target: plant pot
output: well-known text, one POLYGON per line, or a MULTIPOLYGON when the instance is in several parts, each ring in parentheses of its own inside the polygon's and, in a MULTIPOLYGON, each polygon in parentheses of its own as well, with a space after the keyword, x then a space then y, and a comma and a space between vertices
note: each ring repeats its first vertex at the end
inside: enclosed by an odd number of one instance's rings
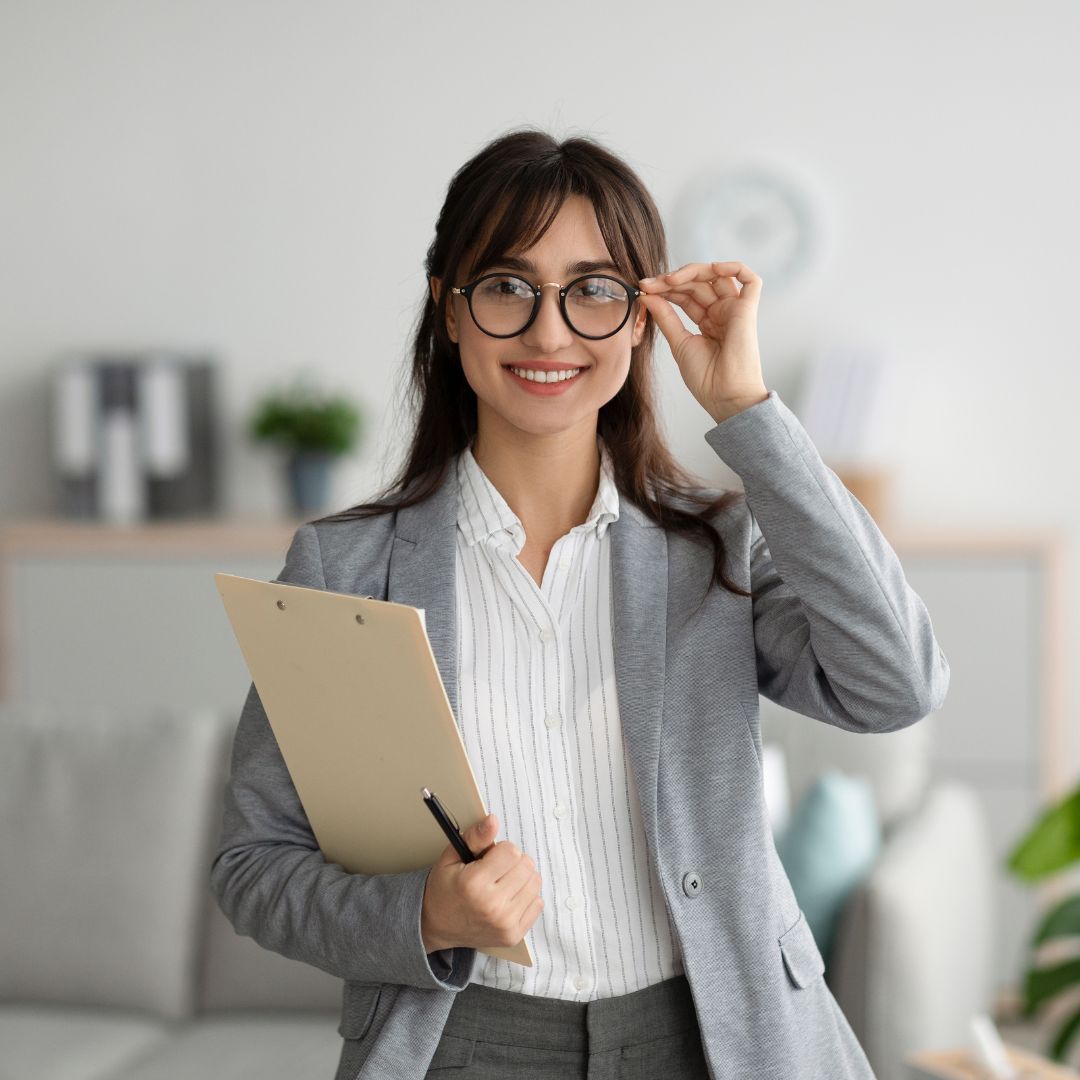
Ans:
POLYGON ((300 517, 313 515, 325 509, 328 500, 331 469, 335 455, 318 451, 294 451, 287 457, 286 464, 291 511, 294 515, 300 517))

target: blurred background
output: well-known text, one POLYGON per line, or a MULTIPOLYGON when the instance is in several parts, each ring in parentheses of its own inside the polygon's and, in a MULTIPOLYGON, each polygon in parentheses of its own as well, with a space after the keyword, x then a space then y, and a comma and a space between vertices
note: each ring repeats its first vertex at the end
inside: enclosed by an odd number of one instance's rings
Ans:
MULTIPOLYGON (((1080 698, 1073 672, 1080 600, 1080 486, 1077 473, 1076 210, 1080 11, 1073 3, 764 3, 378 5, 278 0, 0 3, 0 983, 0 1077, 215 1076, 254 1062, 263 1077, 333 1075, 342 984, 235 935, 207 892, 231 739, 250 680, 213 581, 215 571, 274 579, 300 522, 369 498, 395 471, 409 431, 402 392, 410 333, 425 296, 424 258, 451 174, 492 137, 519 126, 593 137, 629 161, 652 192, 667 225, 672 269, 689 261, 742 260, 764 278, 759 330, 765 379, 802 421, 825 459, 878 521, 927 607, 953 672, 946 706, 910 730, 861 738, 762 702, 765 786, 778 850, 824 955, 827 980, 880 1077, 948 1076, 946 1055, 973 1047, 972 1017, 991 1015, 1010 1045, 1077 1062, 1070 1021, 1080 1007, 1076 857, 1080 698)), ((703 440, 713 422, 689 393, 659 333, 657 363, 665 428, 677 458, 712 485, 742 486, 703 440)))

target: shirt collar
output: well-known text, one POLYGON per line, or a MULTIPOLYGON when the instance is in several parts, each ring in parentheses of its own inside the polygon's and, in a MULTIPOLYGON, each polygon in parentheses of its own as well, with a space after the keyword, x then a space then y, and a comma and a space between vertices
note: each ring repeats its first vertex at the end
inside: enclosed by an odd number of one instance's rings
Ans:
MULTIPOLYGON (((524 529, 519 519, 476 461, 470 444, 457 455, 456 465, 459 494, 457 524, 470 546, 482 540, 513 547, 520 552, 525 540, 524 529)), ((608 525, 619 517, 619 495, 615 484, 613 464, 610 453, 602 438, 598 436, 597 443, 601 458, 600 477, 597 492, 585 522, 573 528, 572 533, 596 529, 598 538, 603 538, 608 525)))

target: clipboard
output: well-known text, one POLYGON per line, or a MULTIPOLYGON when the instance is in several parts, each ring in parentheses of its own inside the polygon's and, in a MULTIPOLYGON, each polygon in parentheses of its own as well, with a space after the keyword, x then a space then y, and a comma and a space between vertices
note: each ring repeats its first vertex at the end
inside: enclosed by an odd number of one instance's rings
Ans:
MULTIPOLYGON (((245 661, 324 858, 352 873, 393 874, 433 865, 448 843, 421 797, 421 786, 432 788, 463 831, 488 815, 427 636, 423 608, 287 583, 216 573, 215 581, 245 661)), ((512 946, 476 950, 530 968, 534 960, 525 939, 512 946)))

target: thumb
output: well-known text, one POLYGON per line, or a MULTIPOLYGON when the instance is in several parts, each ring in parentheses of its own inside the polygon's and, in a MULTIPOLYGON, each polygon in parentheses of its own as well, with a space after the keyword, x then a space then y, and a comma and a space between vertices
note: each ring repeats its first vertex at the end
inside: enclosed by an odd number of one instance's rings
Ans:
POLYGON ((463 831, 462 835, 467 845, 474 855, 479 856, 491 846, 497 833, 499 823, 497 818, 494 814, 490 814, 485 818, 463 831))
POLYGON ((641 295, 638 300, 646 300, 646 309, 653 317, 657 325, 666 339, 674 357, 677 349, 685 340, 694 336, 688 331, 676 312, 671 302, 663 298, 662 294, 646 294, 641 295))

